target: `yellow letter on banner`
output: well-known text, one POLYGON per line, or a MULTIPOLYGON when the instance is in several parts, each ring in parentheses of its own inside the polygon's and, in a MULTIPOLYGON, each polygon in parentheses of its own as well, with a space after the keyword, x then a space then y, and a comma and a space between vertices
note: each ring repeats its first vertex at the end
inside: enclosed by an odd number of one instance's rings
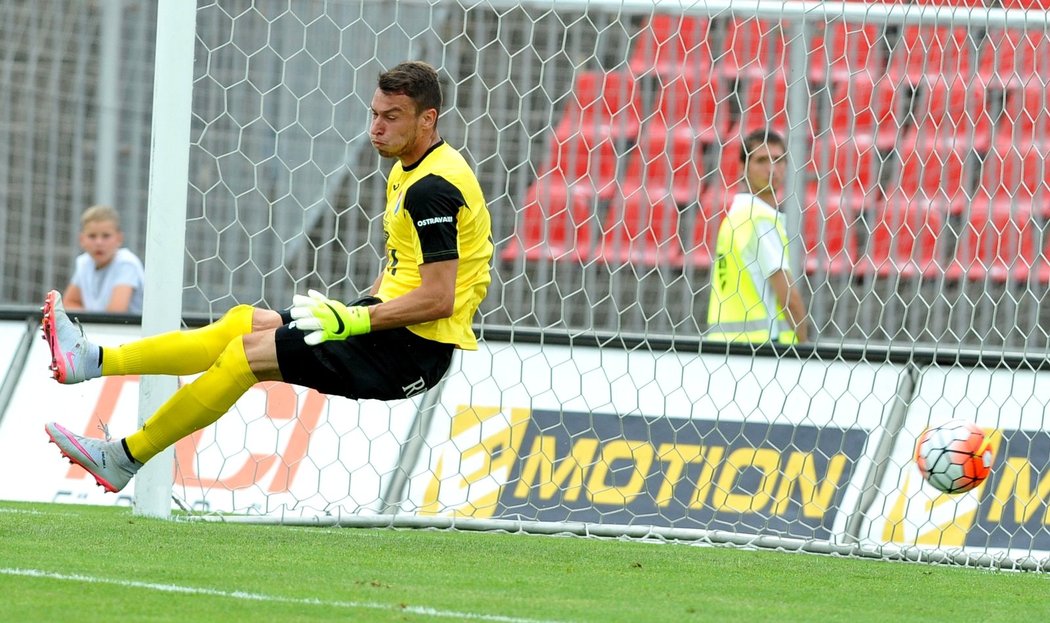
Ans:
POLYGON ((797 484, 801 501, 803 515, 808 518, 821 518, 830 506, 839 484, 846 461, 846 456, 839 454, 832 456, 822 480, 817 474, 813 458, 810 453, 792 452, 783 468, 783 475, 776 495, 772 514, 781 515, 785 513, 788 507, 792 491, 797 484))
POLYGON ((654 455, 654 448, 647 442, 619 439, 607 443, 602 449, 600 459, 591 472, 587 488, 593 503, 622 506, 628 504, 641 493, 645 483, 645 479, 652 466, 654 455), (626 459, 632 463, 632 473, 628 483, 621 487, 610 485, 605 481, 613 461, 626 459))
POLYGON ((573 445, 569 456, 560 459, 560 463, 555 470, 554 463, 558 461, 556 437, 539 435, 535 439, 522 468, 521 474, 513 495, 518 498, 526 498, 530 488, 539 486, 539 500, 549 500, 562 491, 564 501, 574 501, 578 499, 583 485, 587 468, 593 463, 598 444, 598 439, 580 439, 573 445))
POLYGON ((702 462, 703 447, 699 445, 687 444, 677 444, 665 443, 660 445, 657 454, 660 461, 668 465, 660 488, 655 499, 657 506, 666 508, 673 500, 673 491, 680 479, 686 465, 702 462))
POLYGON ((460 405, 451 423, 450 442, 444 446, 435 466, 434 477, 425 490, 423 504, 419 510, 420 514, 436 514, 450 510, 456 515, 482 518, 492 516, 502 488, 508 479, 519 450, 531 412, 525 408, 513 408, 508 422, 497 422, 504 416, 500 407, 460 405), (471 463, 474 456, 481 458, 477 469, 468 474, 463 474, 455 467, 471 463), (455 441, 472 438, 480 441, 459 451, 455 441), (446 467, 457 470, 454 474, 446 474, 446 467), (483 437, 483 426, 492 432, 483 437), (442 497, 456 501, 442 503, 442 497))
MULTIPOLYGON (((1033 516, 1036 511, 1041 509, 1050 494, 1050 473, 1037 483, 1035 492, 1032 489, 1031 482, 1034 469, 1026 457, 1009 457, 999 469, 1000 478, 989 508, 987 517, 990 522, 1001 522, 1005 510, 1006 504, 1012 502, 1014 506, 1014 521, 1019 524, 1024 524, 1033 516)), ((1046 525, 1050 512, 1048 508, 1048 516, 1044 516, 1043 521, 1046 525)))
POLYGON ((773 489, 777 482, 780 458, 780 454, 777 450, 769 448, 760 449, 748 448, 738 448, 728 456, 720 474, 715 492, 712 497, 712 505, 718 512, 757 512, 763 509, 772 497, 773 489), (754 495, 730 493, 735 486, 739 472, 748 467, 757 468, 763 473, 758 490, 754 495))

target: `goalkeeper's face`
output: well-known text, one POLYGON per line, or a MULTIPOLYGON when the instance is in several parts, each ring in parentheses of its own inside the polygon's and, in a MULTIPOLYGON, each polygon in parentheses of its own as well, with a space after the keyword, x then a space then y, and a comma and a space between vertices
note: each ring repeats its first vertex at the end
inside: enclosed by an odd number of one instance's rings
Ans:
POLYGON ((381 156, 389 158, 398 158, 407 164, 417 161, 431 144, 436 116, 436 111, 432 109, 417 111, 416 103, 406 95, 385 93, 377 88, 371 104, 370 141, 381 156))

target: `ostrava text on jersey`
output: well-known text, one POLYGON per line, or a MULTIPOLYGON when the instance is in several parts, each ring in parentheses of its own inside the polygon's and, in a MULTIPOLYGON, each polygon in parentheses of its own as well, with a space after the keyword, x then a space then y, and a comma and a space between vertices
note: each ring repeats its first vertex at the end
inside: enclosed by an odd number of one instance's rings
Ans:
POLYGON ((415 334, 434 341, 453 344, 463 349, 477 350, 477 341, 472 329, 472 320, 491 282, 490 268, 493 251, 490 217, 480 185, 474 173, 458 151, 442 141, 435 145, 415 164, 405 167, 399 161, 395 162, 388 180, 386 209, 383 222, 386 239, 386 263, 378 294, 386 302, 420 286, 419 264, 458 258, 455 306, 451 317, 407 327, 415 334))

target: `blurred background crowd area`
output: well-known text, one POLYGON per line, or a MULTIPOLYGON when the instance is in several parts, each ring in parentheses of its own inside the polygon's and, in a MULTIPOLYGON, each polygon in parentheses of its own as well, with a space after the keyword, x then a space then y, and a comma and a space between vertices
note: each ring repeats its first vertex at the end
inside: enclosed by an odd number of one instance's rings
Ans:
MULTIPOLYGON (((493 292, 482 310, 485 325, 691 337, 703 334, 713 235, 739 175, 739 138, 750 129, 769 125, 789 138, 790 180, 784 207, 819 343, 929 343, 1043 351, 1048 348, 1047 169, 1046 95, 1050 69, 1050 35, 1040 6, 1005 6, 1033 10, 1030 26, 992 19, 980 3, 911 7, 908 20, 847 8, 839 15, 741 14, 699 4, 685 15, 626 13, 619 5, 592 3, 585 10, 491 3, 481 6, 275 1, 198 3, 183 311, 216 316, 238 302, 284 307, 293 293, 313 286, 350 300, 372 283, 382 245, 381 216, 386 168, 367 143, 368 105, 377 72, 406 58, 420 58, 440 67, 447 96, 441 132, 475 164, 490 203, 497 247, 493 292)), ((47 289, 64 286, 73 270, 79 213, 96 202, 114 205, 122 213, 127 246, 145 258, 156 7, 142 0, 71 4, 47 0, 0 6, 0 134, 1 245, 0 302, 13 306, 36 304, 47 289)))

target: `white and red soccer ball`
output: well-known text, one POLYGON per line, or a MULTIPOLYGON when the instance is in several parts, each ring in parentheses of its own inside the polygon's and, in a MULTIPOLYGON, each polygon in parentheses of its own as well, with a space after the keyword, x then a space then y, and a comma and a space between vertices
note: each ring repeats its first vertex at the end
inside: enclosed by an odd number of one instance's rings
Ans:
POLYGON ((915 450, 915 460, 922 476, 932 486, 945 493, 954 494, 966 492, 980 485, 989 475, 993 459, 993 452, 982 429, 972 422, 961 420, 952 420, 941 425, 928 427, 920 436, 915 450))

